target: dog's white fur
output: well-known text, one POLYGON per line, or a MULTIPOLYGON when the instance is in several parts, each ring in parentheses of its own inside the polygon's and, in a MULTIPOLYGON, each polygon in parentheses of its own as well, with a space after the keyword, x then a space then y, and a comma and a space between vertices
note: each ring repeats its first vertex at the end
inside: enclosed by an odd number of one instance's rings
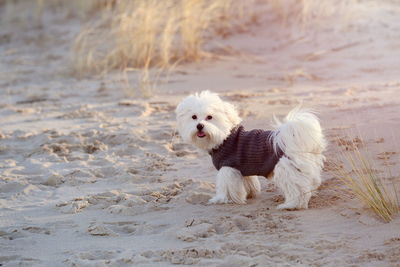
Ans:
MULTIPOLYGON (((321 184, 320 175, 325 157, 321 154, 325 150, 326 144, 319 121, 316 115, 309 111, 295 107, 282 122, 275 118, 275 125, 271 137, 275 151, 279 147, 284 153, 276 165, 273 172, 273 180, 275 184, 283 193, 285 202, 276 208, 281 209, 306 209, 312 194, 321 184)), ((240 124, 241 120, 235 107, 231 104, 222 100, 217 94, 209 91, 205 91, 186 97, 176 108, 178 130, 184 141, 191 143, 200 148, 208 151, 221 145, 234 127, 240 124), (199 123, 205 125, 201 131, 203 136, 199 138, 197 126, 199 123)), ((210 199, 209 203, 232 203, 245 204, 247 198, 255 197, 260 191, 260 184, 257 176, 243 177, 239 170, 229 167, 222 167, 218 172, 216 179, 216 195, 210 199)))

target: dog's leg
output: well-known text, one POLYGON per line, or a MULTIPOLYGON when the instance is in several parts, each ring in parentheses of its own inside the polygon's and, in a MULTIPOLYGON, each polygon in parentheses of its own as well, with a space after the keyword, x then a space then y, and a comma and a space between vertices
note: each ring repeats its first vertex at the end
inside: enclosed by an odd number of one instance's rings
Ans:
POLYGON ((244 179, 240 172, 234 168, 226 167, 222 167, 219 171, 216 178, 216 195, 208 201, 213 204, 233 202, 239 204, 246 204, 246 198, 247 192, 244 183, 244 179))
POLYGON ((281 190, 283 194, 285 199, 284 203, 277 206, 277 209, 307 209, 309 200, 311 196, 313 188, 313 179, 306 174, 301 172, 287 157, 282 157, 279 161, 275 167, 274 171, 274 175, 273 179, 276 186, 281 190))
POLYGON ((259 180, 257 176, 245 176, 244 179, 244 184, 247 194, 247 198, 255 198, 257 194, 261 191, 261 188, 259 180))
POLYGON ((312 188, 313 192, 312 193, 314 194, 321 184, 321 172, 323 167, 323 163, 325 159, 325 157, 321 154, 315 154, 314 159, 312 162, 312 177, 313 177, 312 182, 312 188))

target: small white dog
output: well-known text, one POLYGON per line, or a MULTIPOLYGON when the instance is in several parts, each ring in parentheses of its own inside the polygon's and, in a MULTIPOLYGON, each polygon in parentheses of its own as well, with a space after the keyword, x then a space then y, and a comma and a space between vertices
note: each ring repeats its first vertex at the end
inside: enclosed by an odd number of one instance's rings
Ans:
POLYGON ((186 97, 176 108, 178 130, 184 141, 191 143, 210 154, 214 165, 218 171, 216 179, 216 195, 210 199, 209 203, 232 203, 245 204, 247 198, 255 197, 260 191, 260 184, 257 176, 263 176, 267 177, 273 174, 273 180, 275 184, 283 193, 286 202, 278 206, 278 209, 306 209, 313 191, 317 189, 321 183, 320 173, 325 159, 322 153, 325 149, 326 144, 318 118, 313 113, 297 108, 291 111, 282 123, 275 118, 275 129, 271 131, 259 130, 245 131, 240 125, 241 119, 233 105, 224 101, 215 93, 205 91, 186 97))

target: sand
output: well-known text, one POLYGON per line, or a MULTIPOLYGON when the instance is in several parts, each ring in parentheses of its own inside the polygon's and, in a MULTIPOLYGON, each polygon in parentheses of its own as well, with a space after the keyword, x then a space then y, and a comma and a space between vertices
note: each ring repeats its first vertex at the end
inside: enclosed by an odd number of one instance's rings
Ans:
POLYGON ((399 171, 400 95, 400 6, 393 1, 362 1, 354 11, 354 17, 344 24, 333 21, 315 30, 301 30, 280 25, 267 15, 248 31, 220 40, 220 45, 228 45, 240 53, 184 65, 161 77, 150 98, 144 98, 125 88, 118 73, 111 73, 105 77, 74 78, 67 73, 72 39, 79 29, 76 22, 49 14, 43 17, 45 27, 11 25, 0 29, 0 203, 0 265, 5 266, 165 266, 176 264, 204 266, 400 266, 400 217, 386 224, 344 189, 329 162, 336 160, 341 152, 350 149, 348 141, 362 139, 360 146, 373 160, 376 171, 396 182, 400 181, 399 171), (206 89, 219 92, 223 98, 238 106, 246 128, 270 128, 273 115, 281 117, 298 104, 317 109, 329 144, 321 188, 311 200, 309 210, 279 211, 275 207, 284 200, 270 181, 262 178, 262 193, 244 205, 206 205, 215 190, 214 179, 216 172, 208 155, 181 141, 176 134, 174 108, 186 94, 206 89))

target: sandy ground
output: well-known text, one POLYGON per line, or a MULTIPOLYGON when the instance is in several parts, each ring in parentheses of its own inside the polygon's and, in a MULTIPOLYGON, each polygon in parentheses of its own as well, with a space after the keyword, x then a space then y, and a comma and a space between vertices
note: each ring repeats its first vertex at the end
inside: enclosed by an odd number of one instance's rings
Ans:
POLYGON ((385 224, 366 209, 347 191, 341 186, 329 163, 346 149, 346 141, 362 139, 361 149, 374 161, 376 171, 393 181, 399 181, 399 158, 400 148, 397 137, 400 132, 400 5, 390 1, 363 1, 358 15, 343 28, 334 23, 316 31, 289 30, 274 23, 268 16, 248 31, 220 41, 222 45, 230 45, 241 54, 182 66, 161 80, 150 99, 136 97, 123 89, 117 74, 101 78, 76 79, 68 75, 66 64, 70 55, 71 41, 78 28, 73 21, 46 16, 44 29, 30 26, 1 27, 0 32, 0 74, 0 266, 163 266, 177 264, 206 266, 400 266, 400 219, 385 224), (309 210, 293 211, 278 211, 275 207, 284 200, 270 181, 262 178, 262 194, 245 205, 206 205, 207 200, 213 195, 215 170, 208 155, 182 142, 175 134, 175 106, 185 95, 205 89, 214 90, 239 107, 245 127, 269 129, 272 115, 282 116, 299 103, 318 110, 330 145, 326 154, 328 160, 323 175, 324 181, 318 193, 311 199, 309 210))

